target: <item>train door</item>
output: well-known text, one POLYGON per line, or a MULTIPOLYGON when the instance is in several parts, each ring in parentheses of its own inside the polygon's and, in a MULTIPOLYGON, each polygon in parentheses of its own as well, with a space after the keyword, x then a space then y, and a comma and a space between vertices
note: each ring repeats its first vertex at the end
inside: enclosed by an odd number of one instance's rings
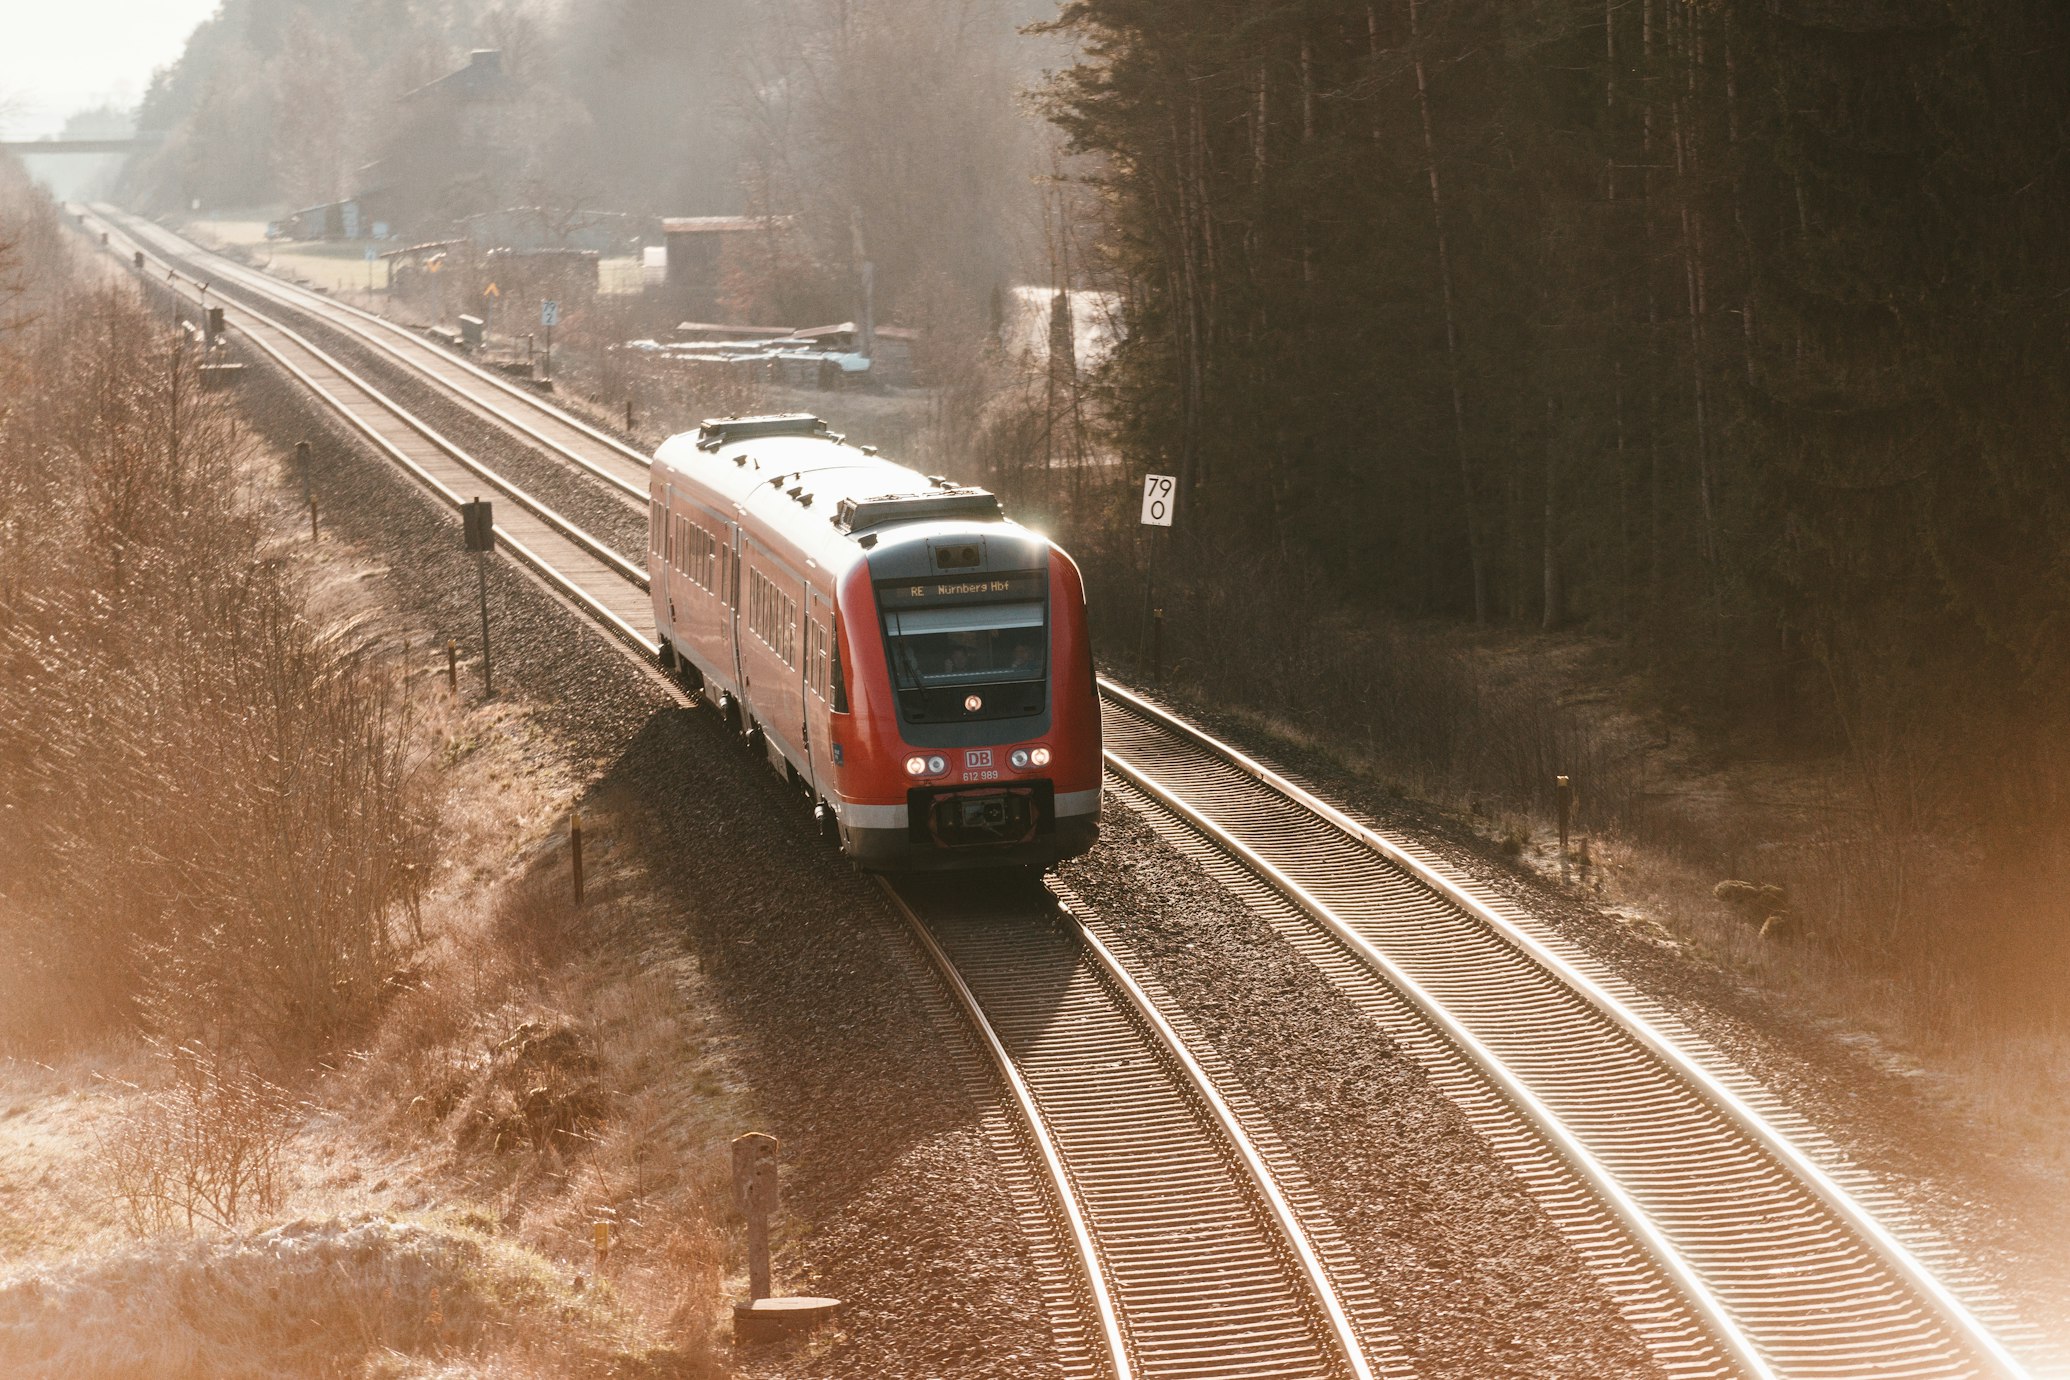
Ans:
POLYGON ((725 522, 722 552, 722 565, 719 582, 723 607, 721 616, 725 630, 733 682, 745 697, 745 684, 741 652, 741 569, 743 550, 743 537, 738 523, 725 522))
POLYGON ((664 484, 657 520, 659 529, 655 538, 660 571, 653 584, 656 595, 657 617, 666 616, 663 626, 668 640, 677 641, 676 629, 679 610, 676 604, 676 560, 677 504, 672 485, 664 484))
POLYGON ((826 595, 808 586, 804 665, 803 726, 810 784, 832 780, 830 720, 834 655, 835 604, 826 595))

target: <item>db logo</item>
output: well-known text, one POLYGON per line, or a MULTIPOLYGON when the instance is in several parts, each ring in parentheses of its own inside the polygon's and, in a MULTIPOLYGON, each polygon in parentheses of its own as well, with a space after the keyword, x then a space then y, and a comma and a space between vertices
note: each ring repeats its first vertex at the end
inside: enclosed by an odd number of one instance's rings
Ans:
POLYGON ((990 749, 966 751, 966 769, 990 768, 993 764, 993 755, 990 749))

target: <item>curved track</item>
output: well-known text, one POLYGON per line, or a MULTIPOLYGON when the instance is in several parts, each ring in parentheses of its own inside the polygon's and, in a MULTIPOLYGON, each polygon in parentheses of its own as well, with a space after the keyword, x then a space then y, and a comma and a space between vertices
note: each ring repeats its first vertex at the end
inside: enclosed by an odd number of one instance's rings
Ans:
POLYGON ((1720 1366, 1779 1377, 2022 1375, 2019 1365, 1953 1294, 1824 1171, 1728 1087, 1583 970, 1422 859, 1170 713, 1112 683, 1102 682, 1109 767, 1126 788, 1282 899, 1281 924, 1356 997, 1376 979, 1395 995, 1388 1023, 1421 1026, 1411 1044, 1452 1085, 1478 1077, 1509 1105, 1481 1109, 1499 1143, 1510 1142, 1528 1176, 1552 1193, 1548 1204, 1624 1297, 1627 1315, 1672 1370, 1701 1374, 1720 1366), (1603 1229, 1606 1208, 1651 1260, 1635 1258, 1603 1229), (1723 1355, 1699 1345, 1690 1322, 1701 1323, 1723 1355))
MULTIPOLYGON (((1030 1235, 1074 1259, 1063 1268, 1038 1260, 1066 1372, 1125 1380, 1296 1377, 1342 1380, 1409 1374, 1369 1288, 1280 1151, 1259 1145, 1239 1100, 1226 1095, 1114 949, 1047 893, 977 904, 915 884, 887 890, 964 1012, 1021 1118, 1009 1143, 1034 1163, 1039 1189, 1014 1195, 1042 1218, 1030 1235)), ((226 321, 352 426, 451 504, 486 490, 510 505, 496 527, 549 585, 572 597, 644 652, 656 650, 645 612, 645 577, 631 563, 447 439, 272 313, 229 302, 226 321)), ((143 249, 154 276, 185 300, 202 304, 199 272, 223 273, 219 263, 157 228, 97 211, 118 250, 143 249)), ((244 292, 349 331, 405 368, 431 349, 402 333, 402 350, 319 295, 277 293, 271 281, 244 274, 244 292)), ((497 415, 527 408, 562 415, 463 362, 429 372, 442 389, 497 415)), ((552 428, 529 417, 520 434, 558 455, 552 428)))
POLYGON ((1409 1374, 1370 1290, 1277 1147, 1224 1091, 1203 1061, 1090 914, 1043 893, 991 893, 964 880, 903 880, 885 887, 1005 1068, 1030 1123, 1056 1155, 1053 1178, 1080 1232, 1121 1343, 1116 1373, 1144 1377, 1365 1377, 1409 1374))
MULTIPOLYGON (((1428 858, 1377 833, 1123 687, 1102 682, 1113 786, 1247 899, 1360 1006, 1415 1054, 1515 1166, 1604 1279, 1660 1362, 1674 1374, 1798 1377, 2020 1375, 2020 1367, 1950 1291, 1752 1101, 1746 1082, 1708 1070, 1601 974, 1456 883, 1428 858)), ((1036 1146, 1050 1145, 1050 1199, 1091 1261, 1079 1271, 1109 1370, 1118 1375, 1364 1374, 1393 1353, 1363 1291, 1283 1167, 1249 1140, 1220 1092, 1112 950, 1067 915, 1000 927, 923 897, 908 915, 998 1058, 1036 1146), (1130 1194, 1146 1168, 1167 1166, 1206 1196, 1173 1208, 1162 1185, 1130 1194), (1187 1312, 1200 1279, 1215 1280, 1210 1308, 1187 1312), (1138 1136, 1174 1136, 1172 1153, 1144 1154, 1138 1136), (1195 1237, 1209 1246, 1182 1267, 1163 1266, 1195 1237)), ((369 439, 451 502, 480 491, 502 495, 500 531, 541 576, 642 651, 655 650, 642 570, 452 444, 272 314, 233 304, 230 321, 369 439)), ((192 299, 196 269, 274 307, 312 314, 531 444, 642 500, 645 459, 605 434, 398 327, 198 250, 166 232, 112 213, 102 218, 114 238, 141 248, 192 299)))

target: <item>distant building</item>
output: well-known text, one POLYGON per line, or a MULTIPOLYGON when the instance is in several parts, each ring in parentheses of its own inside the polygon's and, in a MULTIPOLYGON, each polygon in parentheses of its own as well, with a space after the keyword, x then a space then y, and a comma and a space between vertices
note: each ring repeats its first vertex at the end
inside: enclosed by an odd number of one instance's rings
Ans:
POLYGON ((401 100, 408 102, 443 100, 471 104, 498 103, 510 97, 512 84, 502 67, 500 49, 478 49, 472 51, 466 66, 405 93, 401 100))
POLYGON ((716 216, 669 218, 662 222, 667 251, 666 287, 671 303, 695 319, 713 321, 721 319, 726 273, 738 263, 777 258, 777 241, 790 234, 791 217, 716 216))
POLYGON ((378 217, 417 233, 458 223, 468 216, 492 210, 504 201, 498 190, 513 183, 523 163, 522 125, 517 116, 521 89, 503 70, 500 50, 486 49, 473 52, 466 66, 401 96, 402 119, 378 162, 377 178, 384 199, 378 217))

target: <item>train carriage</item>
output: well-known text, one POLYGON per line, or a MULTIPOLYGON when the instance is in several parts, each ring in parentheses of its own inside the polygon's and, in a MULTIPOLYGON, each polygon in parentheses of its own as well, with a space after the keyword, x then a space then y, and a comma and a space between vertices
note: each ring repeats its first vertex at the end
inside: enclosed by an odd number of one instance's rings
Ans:
POLYGON ((1044 537, 1006 519, 995 496, 901 467, 830 432, 818 417, 784 416, 717 419, 663 444, 651 466, 649 568, 663 662, 703 689, 722 714, 812 799, 823 826, 860 865, 877 870, 1044 865, 1086 851, 1097 837, 1102 770, 1099 715, 1081 579, 1074 562, 1044 537))

